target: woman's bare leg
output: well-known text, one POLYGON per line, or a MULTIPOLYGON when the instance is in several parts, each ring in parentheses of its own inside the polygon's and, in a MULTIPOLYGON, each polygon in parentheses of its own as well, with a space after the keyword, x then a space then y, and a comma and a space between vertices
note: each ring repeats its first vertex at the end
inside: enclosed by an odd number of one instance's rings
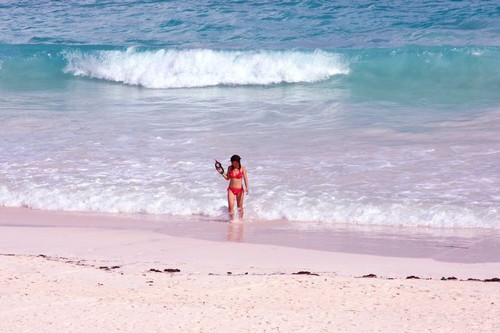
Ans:
POLYGON ((243 207, 244 197, 244 192, 240 192, 236 198, 237 200, 237 205, 239 213, 239 218, 242 219, 243 219, 244 213, 243 207))
POLYGON ((234 218, 234 205, 235 195, 229 190, 227 190, 228 196, 227 195, 228 201, 228 211, 230 219, 233 220, 234 218))

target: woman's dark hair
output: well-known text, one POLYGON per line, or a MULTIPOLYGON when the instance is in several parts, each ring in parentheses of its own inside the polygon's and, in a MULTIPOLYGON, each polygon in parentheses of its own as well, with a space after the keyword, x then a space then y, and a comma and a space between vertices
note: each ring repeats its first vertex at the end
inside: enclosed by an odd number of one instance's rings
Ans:
POLYGON ((238 162, 239 166, 238 170, 239 169, 241 169, 241 165, 240 160, 241 160, 240 156, 236 155, 234 155, 230 158, 231 162, 236 161, 238 162))

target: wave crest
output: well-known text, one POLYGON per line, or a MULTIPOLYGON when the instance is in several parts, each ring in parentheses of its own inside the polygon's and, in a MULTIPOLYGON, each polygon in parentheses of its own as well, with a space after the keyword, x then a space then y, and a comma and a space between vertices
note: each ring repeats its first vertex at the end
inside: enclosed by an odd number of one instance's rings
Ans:
POLYGON ((219 51, 206 49, 139 51, 134 48, 130 48, 126 50, 98 51, 87 52, 77 51, 64 51, 64 56, 67 61, 65 72, 74 75, 106 80, 157 89, 202 87, 222 85, 266 85, 284 83, 308 83, 326 80, 336 75, 348 74, 349 70, 348 64, 344 61, 340 55, 319 50, 312 52, 290 51, 219 51))

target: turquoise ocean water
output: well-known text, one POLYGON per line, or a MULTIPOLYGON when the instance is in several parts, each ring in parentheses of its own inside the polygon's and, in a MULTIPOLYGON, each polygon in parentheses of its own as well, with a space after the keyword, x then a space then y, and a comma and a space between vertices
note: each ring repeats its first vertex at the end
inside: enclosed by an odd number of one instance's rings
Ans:
POLYGON ((173 1, 3 1, 0 5, 0 205, 55 210, 160 214, 218 219, 226 217, 225 182, 213 171, 213 157, 227 163, 230 156, 238 153, 249 170, 251 194, 245 199, 248 220, 289 220, 298 228, 327 228, 339 224, 500 229, 500 3, 493 1, 173 1))

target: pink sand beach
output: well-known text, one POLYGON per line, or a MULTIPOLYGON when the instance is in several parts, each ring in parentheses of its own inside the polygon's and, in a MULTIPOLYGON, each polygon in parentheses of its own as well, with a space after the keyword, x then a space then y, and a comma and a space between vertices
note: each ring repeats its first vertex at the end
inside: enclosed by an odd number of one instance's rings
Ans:
POLYGON ((424 229, 366 228, 343 227, 328 231, 294 231, 283 227, 287 222, 262 222, 234 223, 185 220, 166 217, 106 215, 38 211, 21 208, 0 208, 0 318, 1 332, 335 332, 500 332, 500 286, 496 278, 500 277, 500 234, 477 230, 445 231, 424 229))

